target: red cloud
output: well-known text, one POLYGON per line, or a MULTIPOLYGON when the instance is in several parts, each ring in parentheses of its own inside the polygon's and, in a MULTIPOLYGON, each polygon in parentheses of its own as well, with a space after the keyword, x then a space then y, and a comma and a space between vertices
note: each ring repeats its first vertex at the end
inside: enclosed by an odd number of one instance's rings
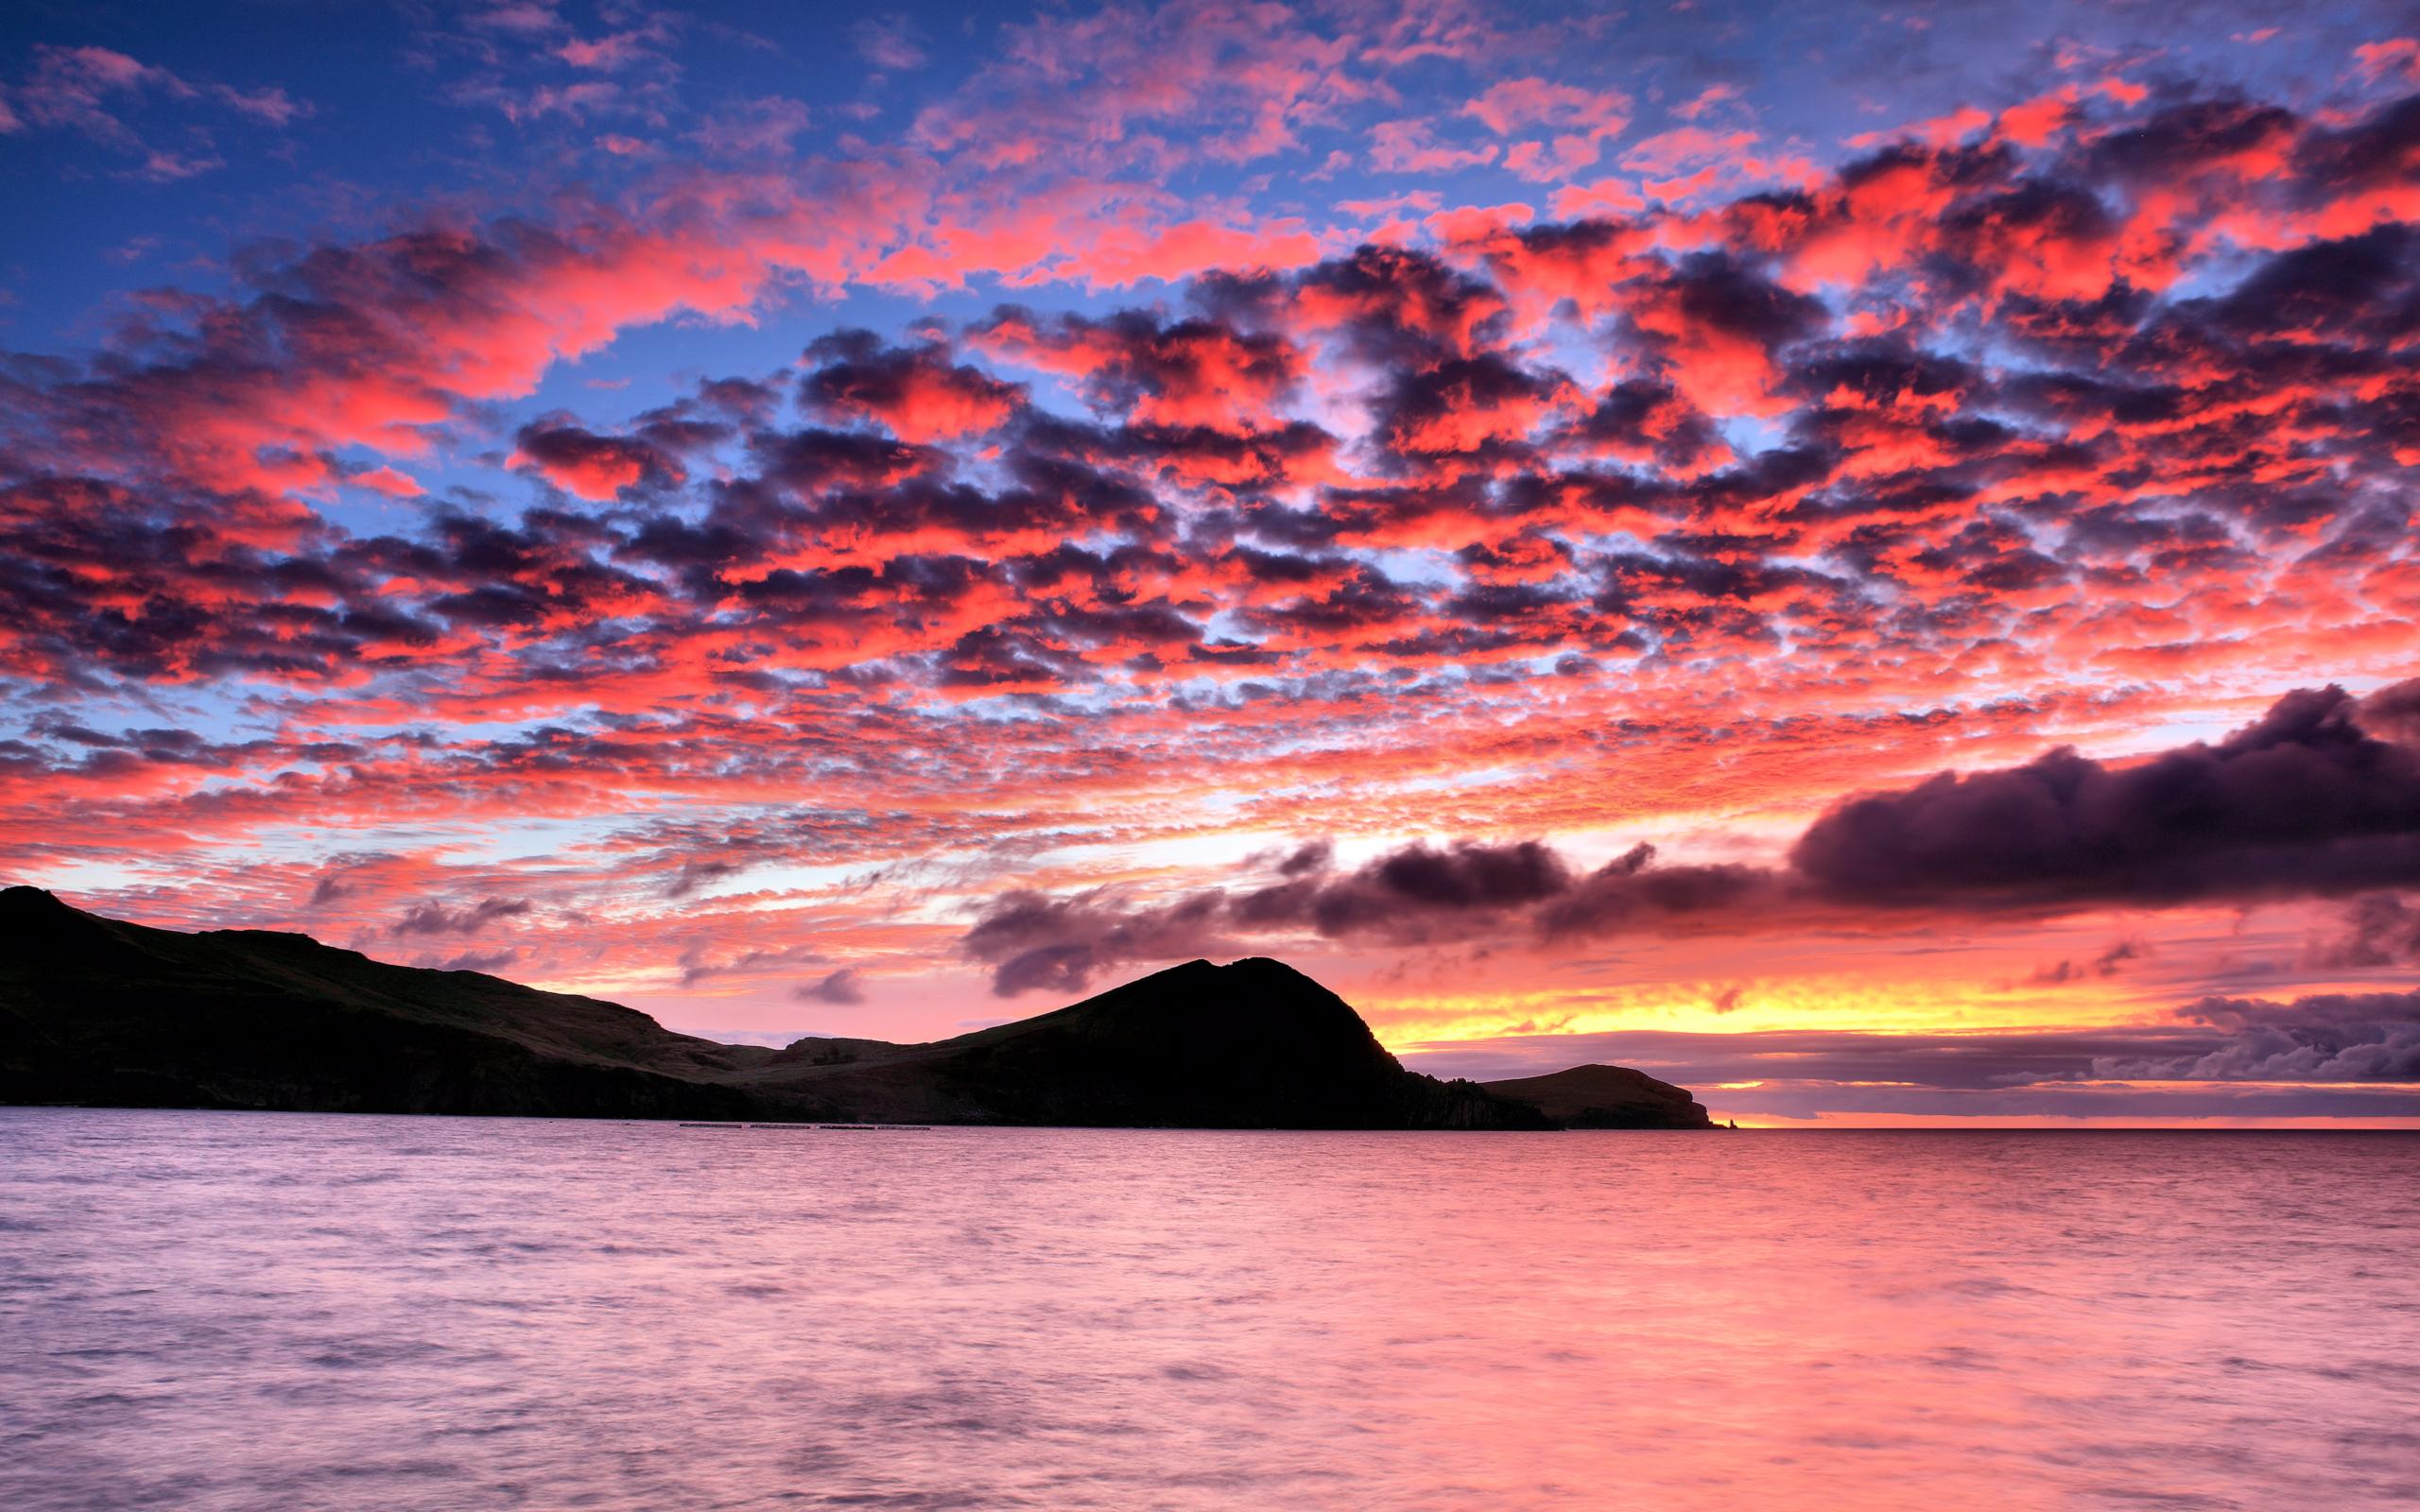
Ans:
POLYGON ((535 423, 521 430, 512 463, 535 468, 556 486, 589 501, 606 501, 646 480, 674 486, 683 476, 678 464, 656 448, 643 441, 594 434, 566 420, 535 423))
POLYGON ((876 419, 903 440, 913 443, 953 439, 996 428, 1015 413, 1022 401, 1019 389, 965 364, 952 364, 941 347, 884 348, 873 333, 854 331, 821 339, 808 350, 808 360, 821 363, 802 384, 803 402, 827 417, 876 419))

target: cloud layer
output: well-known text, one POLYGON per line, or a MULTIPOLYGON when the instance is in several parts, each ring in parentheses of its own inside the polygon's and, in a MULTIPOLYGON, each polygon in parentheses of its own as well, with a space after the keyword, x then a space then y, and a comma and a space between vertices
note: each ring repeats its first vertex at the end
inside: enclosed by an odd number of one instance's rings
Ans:
MULTIPOLYGON (((1266 886, 1204 890, 1150 910, 1122 909, 1096 896, 1056 901, 1020 892, 987 909, 962 942, 968 955, 996 964, 994 988, 1006 996, 1031 987, 1083 988, 1096 969, 1231 950, 1238 937, 1283 938, 1303 933, 1413 945, 1475 938, 1545 948, 1591 937, 1688 931, 1727 934, 1853 928, 1907 929, 1936 919, 1967 922, 1995 916, 2360 895, 2351 949, 2380 950, 2408 919, 2393 889, 2420 887, 2420 747, 2404 742, 2417 680, 2390 685, 2361 701, 2334 687, 2288 693, 2257 722, 2223 737, 2112 766, 2062 747, 2015 768, 1941 773, 1909 787, 1849 797, 1814 820, 1777 866, 1663 863, 1645 842, 1590 870, 1539 841, 1412 843, 1340 872, 1323 846, 1294 851, 1266 886)), ((2121 945, 2101 958, 2104 970, 2134 953, 2121 945)))
MULTIPOLYGON (((0 868, 159 922, 267 922, 613 992, 746 994, 752 1012, 873 1017, 965 990, 1063 993, 1194 953, 1320 952, 1381 992, 1387 962, 1439 959, 1569 988, 1611 951, 1661 951, 1659 971, 1795 937, 1807 974, 1832 941, 2001 933, 1992 975, 2116 994, 2134 972, 2042 970, 2038 932, 2124 913, 2184 1002, 2234 1002, 2249 959, 2307 997, 2392 986, 2420 939, 2402 894, 2420 885, 2410 470, 2420 457, 2420 87, 2402 34, 2362 6, 2272 44, 2132 37, 2126 18, 1973 19, 1991 68, 1887 17, 1788 13, 1744 40, 1678 11, 1626 30, 1504 9, 1082 9, 950 35, 877 18, 847 31, 848 87, 796 98, 771 63, 803 46, 709 15, 585 18, 533 3, 413 14, 414 86, 448 124, 414 163, 358 158, 336 211, 202 251, 203 186, 285 184, 275 164, 355 129, 342 97, 224 59, 147 58, 63 35, 0 62, 0 145, 47 183, 112 174, 161 197, 150 240, 46 252, 45 288, 102 256, 130 269, 104 317, 47 308, 0 374, 0 868), (2268 910, 2309 939, 2169 948, 2214 913, 2268 910), (1853 40, 1818 78, 1800 42, 1853 40)), ((2351 1076, 2367 1042, 2248 1047, 2246 1066, 2308 1053, 2351 1076)))

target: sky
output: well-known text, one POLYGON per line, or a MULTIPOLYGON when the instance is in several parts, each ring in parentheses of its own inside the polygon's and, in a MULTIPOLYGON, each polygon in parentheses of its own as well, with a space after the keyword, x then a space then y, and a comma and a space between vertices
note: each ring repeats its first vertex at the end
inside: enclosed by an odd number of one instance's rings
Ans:
POLYGON ((292 930, 399 963, 474 970, 631 1004, 686 1032, 773 1044, 811 1032, 919 1040, 1028 1015, 1191 957, 1279 956, 1336 988, 1416 1070, 1490 1077, 1609 1058, 1679 1080, 1741 1124, 2420 1124, 2420 569, 2410 530, 2420 420, 2420 38, 2399 4, 1656 4, 1626 9, 1370 3, 660 9, 623 3, 20 4, 0 26, 0 875, 144 924, 292 930))

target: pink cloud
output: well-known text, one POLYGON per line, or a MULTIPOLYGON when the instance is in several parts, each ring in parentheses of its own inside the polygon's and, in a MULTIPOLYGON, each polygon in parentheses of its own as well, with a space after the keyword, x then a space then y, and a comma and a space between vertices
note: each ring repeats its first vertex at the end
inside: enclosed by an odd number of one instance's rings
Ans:
POLYGON ((1436 143, 1430 128, 1423 121, 1400 120, 1382 123, 1371 130, 1370 165, 1376 171, 1390 173, 1445 173, 1494 163, 1499 155, 1501 148, 1493 144, 1474 148, 1452 147, 1436 143))
POLYGON ((2397 74, 2406 82, 2420 82, 2420 38, 2401 37, 2359 45, 2354 50, 2356 70, 2365 81, 2374 84, 2397 74))
POLYGON ((1499 136, 1511 136, 1533 126, 1595 136, 1616 135, 1629 125, 1634 101, 1619 91, 1584 89, 1532 77, 1498 82, 1461 108, 1461 113, 1475 117, 1499 136))

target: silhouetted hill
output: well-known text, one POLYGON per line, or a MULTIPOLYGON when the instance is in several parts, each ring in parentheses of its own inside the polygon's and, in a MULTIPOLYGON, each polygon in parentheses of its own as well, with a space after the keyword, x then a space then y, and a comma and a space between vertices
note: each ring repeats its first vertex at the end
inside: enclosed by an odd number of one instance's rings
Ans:
POLYGON ((747 1095, 709 1083, 771 1053, 670 1033, 638 1011, 585 997, 544 992, 479 973, 392 966, 294 934, 238 930, 186 934, 104 919, 74 909, 43 890, 23 886, 0 890, 0 1100, 95 1105, 592 1116, 740 1117, 752 1110, 747 1095))
POLYGON ((1486 1082, 1481 1087, 1495 1095, 1531 1105, 1561 1125, 1572 1128, 1706 1128, 1715 1126, 1708 1113, 1686 1090, 1629 1068, 1591 1063, 1539 1076, 1486 1082))
MULTIPOLYGON (((236 930, 187 934, 97 919, 32 887, 0 889, 0 1102, 352 1111, 1093 1125, 1347 1128, 1550 1128, 1557 1115, 1534 1099, 1409 1073, 1382 1048, 1348 1004, 1304 974, 1271 959, 1186 963, 1051 1013, 927 1044, 808 1038, 778 1051, 710 1041, 667 1031, 645 1014, 596 999, 537 990, 479 973, 392 966, 294 934, 236 930)), ((1589 1067, 1564 1075, 1610 1073, 1668 1092, 1694 1110, 1686 1092, 1616 1068, 1589 1067)))
POLYGON ((735 1079, 741 1084, 796 1098, 827 1115, 902 1122, 1119 1125, 1489 1128, 1549 1126, 1528 1108, 1489 1097, 1469 1082, 1444 1083, 1403 1070, 1344 1001, 1307 976, 1275 960, 1250 957, 1223 967, 1195 959, 1057 1011, 930 1044, 899 1046, 868 1041, 801 1041, 735 1079))

